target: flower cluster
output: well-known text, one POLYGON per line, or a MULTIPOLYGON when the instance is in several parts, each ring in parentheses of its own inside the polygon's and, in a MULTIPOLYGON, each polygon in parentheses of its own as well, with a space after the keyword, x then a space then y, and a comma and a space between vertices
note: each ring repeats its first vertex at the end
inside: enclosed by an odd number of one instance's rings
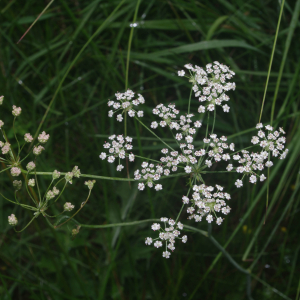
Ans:
MULTIPOLYGON (((146 181, 147 186, 151 188, 154 186, 155 190, 158 191, 162 189, 162 185, 160 184, 155 184, 154 181, 158 181, 161 177, 161 176, 164 172, 163 166, 159 165, 155 165, 151 163, 143 162, 141 166, 142 166, 142 170, 136 170, 134 173, 134 179, 136 180, 140 180, 141 178, 146 181)), ((142 182, 138 184, 138 189, 140 190, 144 190, 145 186, 144 182, 142 182)))
MULTIPOLYGON (((226 66, 216 61, 212 64, 207 64, 205 70, 198 66, 193 66, 190 64, 185 65, 185 68, 189 70, 190 76, 188 76, 190 82, 192 82, 195 95, 204 105, 200 105, 198 109, 198 113, 203 113, 207 110, 208 111, 214 111, 216 105, 222 106, 224 112, 229 112, 230 107, 227 104, 223 105, 224 100, 226 103, 231 98, 224 92, 231 90, 235 90, 235 83, 226 82, 226 80, 230 80, 236 74, 226 66)), ((185 76, 185 71, 183 70, 178 72, 178 76, 185 76)))
MULTIPOLYGON (((120 165, 120 159, 125 159, 126 155, 126 151, 131 150, 132 150, 132 144, 131 146, 132 138, 128 136, 124 139, 123 135, 113 135, 108 138, 112 141, 111 143, 107 142, 102 146, 107 149, 108 149, 108 155, 104 152, 101 153, 99 157, 103 160, 107 158, 108 163, 113 163, 117 157, 118 159, 119 157, 119 164, 117 167, 117 171, 121 171, 124 167, 121 163, 120 165)), ((134 154, 130 153, 132 154, 127 155, 129 159, 130 162, 133 162, 135 158, 134 154)))
MULTIPOLYGON (((262 130, 263 126, 260 122, 256 127, 259 131, 257 136, 253 136, 251 141, 254 145, 258 145, 263 149, 258 153, 251 153, 246 150, 242 150, 240 154, 233 155, 233 159, 237 161, 240 165, 235 168, 236 172, 243 174, 243 177, 248 174, 249 178, 249 182, 256 184, 258 177, 260 181, 264 181, 267 177, 263 174, 259 175, 255 172, 262 171, 266 167, 268 168, 273 166, 273 162, 269 159, 269 153, 271 152, 273 157, 279 157, 280 159, 284 159, 288 153, 288 149, 284 149, 284 145, 286 141, 285 137, 280 135, 285 133, 281 127, 279 131, 274 131, 273 127, 269 125, 265 126, 266 132, 262 130)), ((241 179, 238 179, 234 184, 239 188, 243 186, 243 183, 241 179)), ((230 172, 233 168, 233 165, 229 164, 226 169, 230 172)))
POLYGON ((117 115, 117 121, 122 122, 123 118, 122 114, 127 112, 130 117, 134 117, 136 115, 139 117, 143 117, 144 113, 143 111, 136 111, 135 108, 136 107, 140 105, 145 103, 145 101, 142 95, 138 94, 138 97, 135 97, 135 95, 133 91, 128 89, 125 93, 117 93, 115 94, 117 101, 111 101, 113 100, 108 101, 108 106, 114 108, 108 112, 108 116, 111 117, 117 112, 121 112, 121 113, 117 115), (137 98, 135 99, 132 98, 137 98))
POLYGON ((168 250, 174 251, 175 249, 175 240, 177 239, 182 240, 183 244, 187 242, 187 236, 185 235, 180 238, 181 231, 178 231, 183 229, 183 224, 179 222, 176 223, 173 219, 169 219, 165 217, 161 217, 161 222, 164 222, 164 228, 165 226, 164 230, 159 223, 154 223, 151 227, 153 231, 159 230, 159 237, 155 239, 150 238, 152 237, 148 237, 144 240, 146 245, 151 245, 155 240, 154 245, 154 247, 159 248, 163 246, 163 243, 165 243, 166 251, 163 252, 162 256, 165 258, 169 258, 171 254, 168 250))
POLYGON ((10 214, 12 215, 8 216, 8 221, 9 225, 14 226, 16 226, 18 222, 18 221, 14 214, 10 214))
POLYGON ((66 202, 64 205, 64 211, 69 211, 69 212, 73 210, 75 206, 70 203, 71 202, 66 202))
POLYGON ((231 208, 227 205, 226 200, 230 200, 231 198, 230 194, 223 192, 223 187, 216 185, 216 190, 214 193, 214 187, 210 186, 206 186, 203 184, 199 186, 194 184, 193 188, 193 192, 191 199, 184 195, 182 199, 184 204, 193 204, 187 209, 187 213, 191 215, 187 219, 193 219, 197 222, 202 221, 202 218, 206 216, 206 222, 211 223, 215 218, 217 224, 220 225, 224 220, 220 217, 216 217, 216 212, 220 212, 226 215, 230 212, 231 208))

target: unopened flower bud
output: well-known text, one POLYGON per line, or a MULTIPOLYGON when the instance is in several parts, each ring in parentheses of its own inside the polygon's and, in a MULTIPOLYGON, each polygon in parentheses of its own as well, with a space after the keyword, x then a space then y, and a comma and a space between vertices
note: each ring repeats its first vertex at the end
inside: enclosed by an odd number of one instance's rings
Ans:
POLYGON ((24 135, 24 139, 26 143, 27 141, 29 143, 33 141, 33 137, 29 134, 31 133, 27 133, 24 135))
POLYGON ((38 137, 38 141, 41 143, 46 143, 48 140, 50 136, 48 136, 50 135, 45 133, 47 132, 43 131, 38 137))
POLYGON ((17 117, 18 116, 21 114, 21 108, 19 107, 15 107, 17 106, 13 105, 13 109, 12 112, 13 116, 17 117))
POLYGON ((8 221, 9 225, 14 226, 16 226, 18 222, 18 221, 14 214, 10 214, 12 215, 8 216, 8 221))
POLYGON ((72 211, 73 210, 75 206, 70 203, 71 202, 66 202, 64 205, 64 210, 67 211, 72 211))
POLYGON ((97 180, 90 180, 88 181, 87 181, 83 184, 87 185, 87 187, 91 190, 93 187, 96 181, 97 180))
POLYGON ((58 195, 60 191, 55 187, 54 186, 52 191, 55 196, 57 196, 58 195))
POLYGON ((59 171, 55 170, 52 175, 53 179, 54 180, 59 178, 60 176, 61 175, 59 171))
POLYGON ((0 122, 0 130, 4 124, 4 123, 1 119, 0 122))
POLYGON ((10 144, 9 143, 5 143, 3 147, 2 148, 2 154, 7 154, 9 152, 10 148, 10 144))
POLYGON ((21 189, 22 185, 22 181, 20 181, 14 180, 13 182, 13 186, 15 189, 15 191, 17 191, 21 189))
POLYGON ((29 172, 35 169, 36 166, 34 162, 29 162, 26 167, 29 172))
POLYGON ((50 191, 47 192, 46 196, 46 200, 48 200, 48 201, 55 197, 54 193, 50 190, 50 191))
POLYGON ((3 95, 1 96, 0 97, 0 105, 4 104, 3 103, 4 97, 3 95))
POLYGON ((75 177, 79 178, 81 174, 80 171, 80 169, 78 169, 78 166, 74 166, 73 170, 72 171, 72 172, 74 176, 75 177))
POLYGON ((17 167, 12 167, 11 170, 11 175, 14 176, 19 176, 21 172, 21 169, 17 167))
POLYGON ((44 149, 44 147, 40 145, 38 147, 34 146, 33 150, 33 154, 38 155, 42 154, 41 153, 44 149))
POLYGON ((72 179, 74 175, 72 172, 68 172, 65 176, 66 181, 70 183, 71 185, 72 183, 72 179))
POLYGON ((28 186, 34 187, 35 185, 35 179, 29 179, 28 182, 28 186))

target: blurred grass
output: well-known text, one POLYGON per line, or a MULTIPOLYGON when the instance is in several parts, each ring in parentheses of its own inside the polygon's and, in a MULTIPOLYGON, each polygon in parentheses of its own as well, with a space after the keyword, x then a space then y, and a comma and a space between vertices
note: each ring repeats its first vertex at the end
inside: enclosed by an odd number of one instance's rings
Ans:
MULTIPOLYGON (((22 107, 22 114, 16 125, 20 134, 35 133, 39 127, 50 133, 50 141, 39 161, 38 171, 69 170, 77 164, 83 173, 107 176, 117 176, 115 169, 98 158, 104 141, 111 133, 123 133, 125 129, 107 117, 108 108, 106 102, 117 91, 124 91, 129 35, 133 32, 129 62, 128 87, 143 94, 150 109, 159 103, 175 103, 181 111, 186 112, 189 93, 188 83, 174 74, 186 63, 203 65, 214 60, 230 65, 237 74, 235 78, 237 89, 231 93, 231 114, 220 113, 215 126, 218 133, 230 136, 237 149, 248 146, 252 134, 251 130, 258 121, 280 7, 277 1, 182 1, 141 1, 136 19, 137 27, 130 27, 139 1, 55 1, 18 45, 16 43, 48 3, 29 0, 25 2, 1 1, 0 93, 6 97, 1 110, 1 117, 7 128, 12 121, 10 108, 14 104, 22 107), (43 117, 49 107, 47 116, 42 125, 43 117)), ((0 268, 0 299, 187 299, 193 295, 192 299, 247 299, 247 278, 232 265, 207 238, 190 231, 188 244, 179 246, 168 261, 161 259, 161 252, 144 245, 144 238, 150 235, 149 223, 135 227, 91 230, 82 228, 73 242, 68 227, 53 231, 41 217, 22 233, 16 235, 7 223, 7 215, 15 212, 22 226, 31 219, 31 213, 17 209, 0 198, 1 213, 0 268)), ((266 184, 246 185, 240 191, 234 188, 235 173, 206 175, 207 184, 221 183, 233 195, 231 202, 232 211, 221 227, 213 226, 212 231, 214 237, 244 270, 252 266, 251 290, 253 299, 282 299, 282 295, 261 282, 265 282, 291 299, 296 299, 299 283, 299 215, 300 211, 299 182, 299 46, 299 1, 285 1, 262 118, 263 123, 269 123, 274 110, 273 124, 284 128, 287 132, 289 154, 284 161, 278 161, 271 171, 270 182, 269 208, 265 225, 266 184)), ((78 217, 78 222, 88 224, 108 224, 167 216, 174 217, 179 209, 186 182, 177 178, 164 181, 164 190, 158 193, 151 190, 137 193, 135 184, 129 189, 128 183, 98 181, 89 201, 78 217)), ((159 154, 160 145, 139 125, 128 120, 128 134, 134 137, 134 149, 138 151, 138 138, 142 142, 144 155, 156 159, 159 154)), ((87 195, 81 178, 66 190, 62 200, 74 202, 78 207, 87 195)), ((1 193, 8 197, 12 195, 11 178, 1 172, 1 193)), ((40 177, 40 186, 45 189, 50 178, 40 177)), ((164 131, 158 131, 163 140, 171 137, 164 131)), ((153 118, 147 113, 143 123, 149 123, 153 118)), ((192 102, 190 111, 197 110, 198 103, 192 102)), ((198 229, 207 230, 205 223, 197 225, 198 229)), ((13 140, 13 132, 7 130, 8 139, 13 140)), ((53 206, 53 214, 60 210, 53 206)), ((24 193, 23 202, 29 202, 24 193)))

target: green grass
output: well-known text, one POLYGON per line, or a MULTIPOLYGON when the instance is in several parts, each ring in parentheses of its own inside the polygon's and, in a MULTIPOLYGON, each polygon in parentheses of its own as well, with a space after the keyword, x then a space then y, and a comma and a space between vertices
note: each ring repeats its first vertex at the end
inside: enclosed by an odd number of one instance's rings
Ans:
MULTIPOLYGON (((13 212, 18 217, 21 229, 31 218, 33 213, 17 208, 0 198, 0 299, 231 299, 299 299, 299 221, 300 208, 299 185, 300 120, 299 107, 299 17, 300 1, 285 1, 275 49, 273 45, 280 13, 280 3, 276 1, 187 1, 183 0, 161 1, 54 1, 47 10, 17 45, 19 40, 49 2, 8 0, 1 3, 0 50, 0 91, 5 97, 1 110, 0 119, 4 121, 8 139, 13 141, 11 105, 22 106, 22 113, 16 123, 17 132, 21 135, 45 130, 51 137, 43 154, 39 159, 38 171, 51 172, 55 169, 66 172, 78 165, 82 173, 100 176, 120 177, 112 166, 98 159, 104 142, 111 133, 124 133, 124 127, 107 116, 107 100, 126 87, 144 95, 148 107, 143 122, 148 125, 152 120, 151 109, 159 103, 175 103, 182 112, 187 112, 190 86, 187 81, 174 75, 187 63, 203 66, 215 60, 230 66, 236 73, 236 92, 230 92, 230 114, 221 113, 216 120, 215 131, 228 136, 238 149, 248 146, 255 126, 259 121, 268 73, 269 77, 261 119, 264 124, 272 123, 286 129, 289 154, 285 160, 277 162, 270 172, 269 183, 269 206, 266 215, 267 184, 248 185, 245 181, 242 189, 235 189, 236 174, 207 174, 206 181, 210 184, 218 183, 225 186, 232 196, 230 203, 232 210, 220 227, 212 226, 212 237, 206 237, 190 230, 188 243, 177 247, 169 260, 162 259, 160 250, 145 246, 144 238, 152 234, 148 222, 133 226, 109 228, 82 228, 73 241, 70 234, 76 223, 53 230, 41 216, 23 232, 16 234, 7 222, 7 216, 13 212), (269 72, 272 49, 274 53, 272 66, 269 72), (138 27, 129 27, 136 22, 138 27)), ((98 180, 87 203, 76 219, 80 224, 103 225, 159 218, 165 216, 175 218, 181 206, 181 198, 186 188, 186 179, 172 178, 164 180, 164 189, 158 193, 152 190, 137 192, 137 183, 98 180)), ((140 124, 128 120, 127 133, 134 138, 134 151, 157 160, 161 146, 140 124)), ((68 187, 63 195, 63 202, 70 201, 78 207, 86 198, 85 178, 80 178, 68 187)), ((0 173, 1 184, 0 193, 9 198, 13 198, 12 179, 8 172, 0 173)), ((45 190, 50 181, 50 176, 39 176, 40 188, 45 190)), ((205 221, 199 224, 184 222, 203 231, 208 231, 205 221)), ((168 142, 171 137, 165 130, 156 133, 168 142)), ((52 206, 51 214, 57 214, 63 205, 52 206)), ((198 109, 198 102, 191 102, 191 112, 198 109)), ((30 200, 24 192, 22 201, 28 204, 30 200)), ((140 162, 136 160, 131 170, 137 168, 140 162)))

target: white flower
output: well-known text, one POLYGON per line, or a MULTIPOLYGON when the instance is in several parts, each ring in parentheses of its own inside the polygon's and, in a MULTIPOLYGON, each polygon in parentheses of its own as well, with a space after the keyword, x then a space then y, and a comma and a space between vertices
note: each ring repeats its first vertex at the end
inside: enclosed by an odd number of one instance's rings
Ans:
POLYGON ((99 156, 103 161, 106 157, 107 156, 106 153, 102 152, 99 156))
POLYGON ((171 253, 167 251, 166 251, 164 252, 163 252, 162 256, 165 258, 169 258, 171 253))
POLYGON ((190 166, 186 166, 184 169, 186 173, 191 173, 192 169, 190 166))
POLYGON ((160 229, 160 224, 158 223, 154 223, 151 227, 152 230, 155 231, 160 229))
POLYGON ((185 71, 183 70, 179 71, 178 72, 178 76, 182 77, 183 76, 185 75, 185 71))
POLYGON ((162 190, 162 185, 160 184, 156 184, 155 187, 156 192, 157 191, 162 190))
POLYGON ((148 237, 145 239, 145 244, 147 245, 151 245, 153 241, 152 238, 148 237))
POLYGON ((243 185, 242 181, 238 179, 235 183, 235 184, 237 187, 238 188, 242 187, 243 185))
POLYGON ((257 179, 255 175, 251 175, 250 178, 250 182, 254 184, 255 182, 256 184, 257 179))
POLYGON ((119 171, 123 171, 121 170, 125 167, 124 166, 120 164, 120 165, 117 166, 116 170, 119 171))
POLYGON ((182 242, 185 243, 187 242, 187 236, 185 235, 183 236, 182 237, 182 242))
POLYGON ((233 165, 231 164, 230 164, 226 167, 227 171, 231 171, 233 169, 233 165))
POLYGON ((138 111, 137 114, 138 117, 143 117, 144 116, 144 112, 142 111, 138 111))
POLYGON ((213 221, 213 216, 210 214, 208 214, 206 218, 207 222, 210 223, 213 221))
POLYGON ((273 162, 271 161, 267 161, 265 164, 266 167, 270 167, 273 166, 273 162))
POLYGON ((139 191, 140 190, 144 190, 145 186, 144 183, 139 183, 138 186, 139 191))
POLYGON ((123 118, 121 114, 118 114, 117 117, 117 121, 122 122, 123 118))
POLYGON ((16 226, 18 222, 18 221, 14 214, 10 214, 12 215, 8 216, 8 221, 9 225, 14 226, 16 226))
POLYGON ((263 173, 260 177, 260 181, 264 181, 266 178, 264 174, 263 173))
POLYGON ((201 105, 200 105, 198 109, 199 114, 200 113, 204 113, 205 111, 205 107, 201 105))
POLYGON ((158 127, 158 123, 155 121, 153 121, 150 126, 151 128, 156 129, 158 127))
POLYGON ((225 112, 229 112, 230 107, 226 104, 223 106, 223 111, 225 112))

